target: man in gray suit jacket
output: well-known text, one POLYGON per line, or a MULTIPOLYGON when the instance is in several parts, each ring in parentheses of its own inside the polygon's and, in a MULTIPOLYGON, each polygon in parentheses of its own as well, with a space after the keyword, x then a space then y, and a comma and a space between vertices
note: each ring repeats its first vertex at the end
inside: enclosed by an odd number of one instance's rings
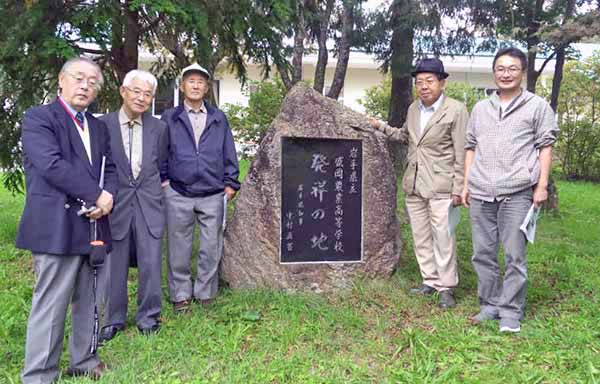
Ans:
POLYGON ((146 111, 151 105, 157 86, 157 80, 151 73, 139 70, 132 70, 126 76, 120 89, 123 102, 121 109, 101 117, 108 127, 111 138, 111 148, 118 173, 119 190, 111 220, 111 230, 113 241, 113 250, 107 261, 105 268, 105 289, 106 309, 104 326, 100 336, 102 343, 109 340, 126 327, 128 297, 127 292, 127 277, 131 253, 136 256, 139 271, 138 282, 138 309, 135 322, 141 334, 155 333, 160 328, 159 318, 161 307, 161 240, 165 225, 165 216, 162 200, 162 193, 159 166, 166 155, 165 124, 146 111))

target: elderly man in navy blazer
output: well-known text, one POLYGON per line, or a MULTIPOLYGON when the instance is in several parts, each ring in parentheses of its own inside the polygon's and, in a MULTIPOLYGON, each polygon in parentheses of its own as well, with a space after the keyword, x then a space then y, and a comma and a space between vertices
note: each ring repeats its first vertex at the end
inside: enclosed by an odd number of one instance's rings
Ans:
POLYGON ((223 234, 224 197, 233 198, 240 186, 238 179, 239 169, 232 132, 223 112, 205 102, 204 98, 210 88, 210 73, 196 62, 182 70, 181 89, 184 95, 184 104, 167 111, 160 117, 168 126, 169 158, 161 170, 163 178, 168 178, 164 191, 167 210, 168 252, 168 276, 170 295, 176 313, 188 310, 191 299, 196 299, 203 305, 209 305, 218 292, 218 269, 222 254, 223 234), (197 276, 192 280, 191 261, 194 227, 197 220, 200 227, 200 241, 197 265, 197 276))
POLYGON ((111 229, 113 241, 113 250, 104 269, 105 296, 107 300, 105 315, 105 323, 100 336, 101 341, 108 341, 126 327, 128 297, 127 282, 130 254, 135 254, 139 272, 138 277, 137 308, 136 323, 140 332, 147 334, 156 332, 160 328, 159 318, 161 310, 161 240, 165 225, 165 214, 162 202, 162 192, 159 167, 166 155, 166 124, 155 118, 147 111, 151 105, 157 86, 157 80, 151 73, 140 70, 133 70, 125 75, 120 91, 123 102, 120 109, 101 118, 107 125, 111 139, 111 148, 119 179, 118 192, 115 205, 111 218, 111 229))
POLYGON ((94 311, 93 270, 89 263, 91 248, 91 229, 90 218, 97 220, 97 238, 104 241, 110 251, 110 235, 107 217, 112 208, 117 186, 115 167, 111 159, 108 131, 103 123, 95 119, 86 109, 95 99, 103 81, 100 69, 94 62, 80 56, 66 62, 59 74, 59 97, 51 104, 33 107, 26 112, 22 124, 22 139, 27 192, 25 205, 16 241, 17 247, 32 251, 37 280, 33 294, 32 306, 28 323, 25 353, 25 365, 22 374, 22 383, 51 383, 58 377, 64 334, 64 327, 68 306, 71 302, 72 332, 69 338, 70 363, 67 375, 85 375, 97 380, 107 367, 96 355, 94 343, 94 311), (85 215, 77 215, 83 204, 88 208, 96 207, 85 215), (104 163, 104 187, 100 187, 101 168, 104 163))

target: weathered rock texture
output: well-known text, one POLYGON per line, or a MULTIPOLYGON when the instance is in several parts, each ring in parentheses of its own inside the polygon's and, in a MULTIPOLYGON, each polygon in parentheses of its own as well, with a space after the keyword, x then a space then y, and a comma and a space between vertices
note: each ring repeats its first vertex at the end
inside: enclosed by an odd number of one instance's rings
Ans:
POLYGON ((308 290, 323 292, 349 287, 354 279, 365 277, 372 278, 390 276, 398 264, 401 249, 396 214, 396 176, 385 136, 372 130, 365 116, 351 110, 305 86, 297 86, 288 93, 281 110, 261 144, 237 198, 235 212, 226 229, 222 276, 232 288, 245 288, 268 287, 293 291, 308 290), (363 139, 363 262, 343 264, 279 264, 281 191, 281 136, 330 138, 363 139))

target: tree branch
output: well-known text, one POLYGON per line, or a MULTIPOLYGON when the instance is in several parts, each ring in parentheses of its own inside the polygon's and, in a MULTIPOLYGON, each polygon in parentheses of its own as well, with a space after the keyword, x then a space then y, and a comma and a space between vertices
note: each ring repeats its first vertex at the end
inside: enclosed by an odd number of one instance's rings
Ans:
POLYGON ((145 18, 148 23, 148 25, 140 29, 139 34, 143 35, 149 31, 154 30, 154 26, 155 28, 160 22, 164 21, 165 17, 165 14, 161 14, 160 16, 153 20, 150 20, 148 16, 144 14, 144 20, 145 18))
POLYGON ((108 52, 109 51, 96 49, 81 47, 82 46, 77 46, 77 48, 81 51, 85 53, 102 55, 106 55, 108 52))
POLYGON ((560 47, 555 50, 545 59, 540 68, 537 72, 540 74, 542 73, 545 67, 554 57, 557 53, 557 52, 560 48, 560 47))

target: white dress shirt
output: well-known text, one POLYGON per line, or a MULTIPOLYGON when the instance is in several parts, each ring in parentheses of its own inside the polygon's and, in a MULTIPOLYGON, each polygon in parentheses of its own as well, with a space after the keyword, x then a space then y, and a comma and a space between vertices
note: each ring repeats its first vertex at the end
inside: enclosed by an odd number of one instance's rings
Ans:
POLYGON ((426 126, 430 119, 433 115, 439 108, 443 104, 444 96, 443 92, 440 96, 431 106, 427 107, 422 104, 422 102, 419 102, 420 116, 420 129, 419 136, 421 136, 426 126))
POLYGON ((136 179, 141 171, 142 163, 142 155, 143 147, 142 130, 143 128, 141 116, 134 119, 130 119, 122 108, 119 110, 119 121, 122 139, 126 156, 129 161, 133 177, 136 179))

